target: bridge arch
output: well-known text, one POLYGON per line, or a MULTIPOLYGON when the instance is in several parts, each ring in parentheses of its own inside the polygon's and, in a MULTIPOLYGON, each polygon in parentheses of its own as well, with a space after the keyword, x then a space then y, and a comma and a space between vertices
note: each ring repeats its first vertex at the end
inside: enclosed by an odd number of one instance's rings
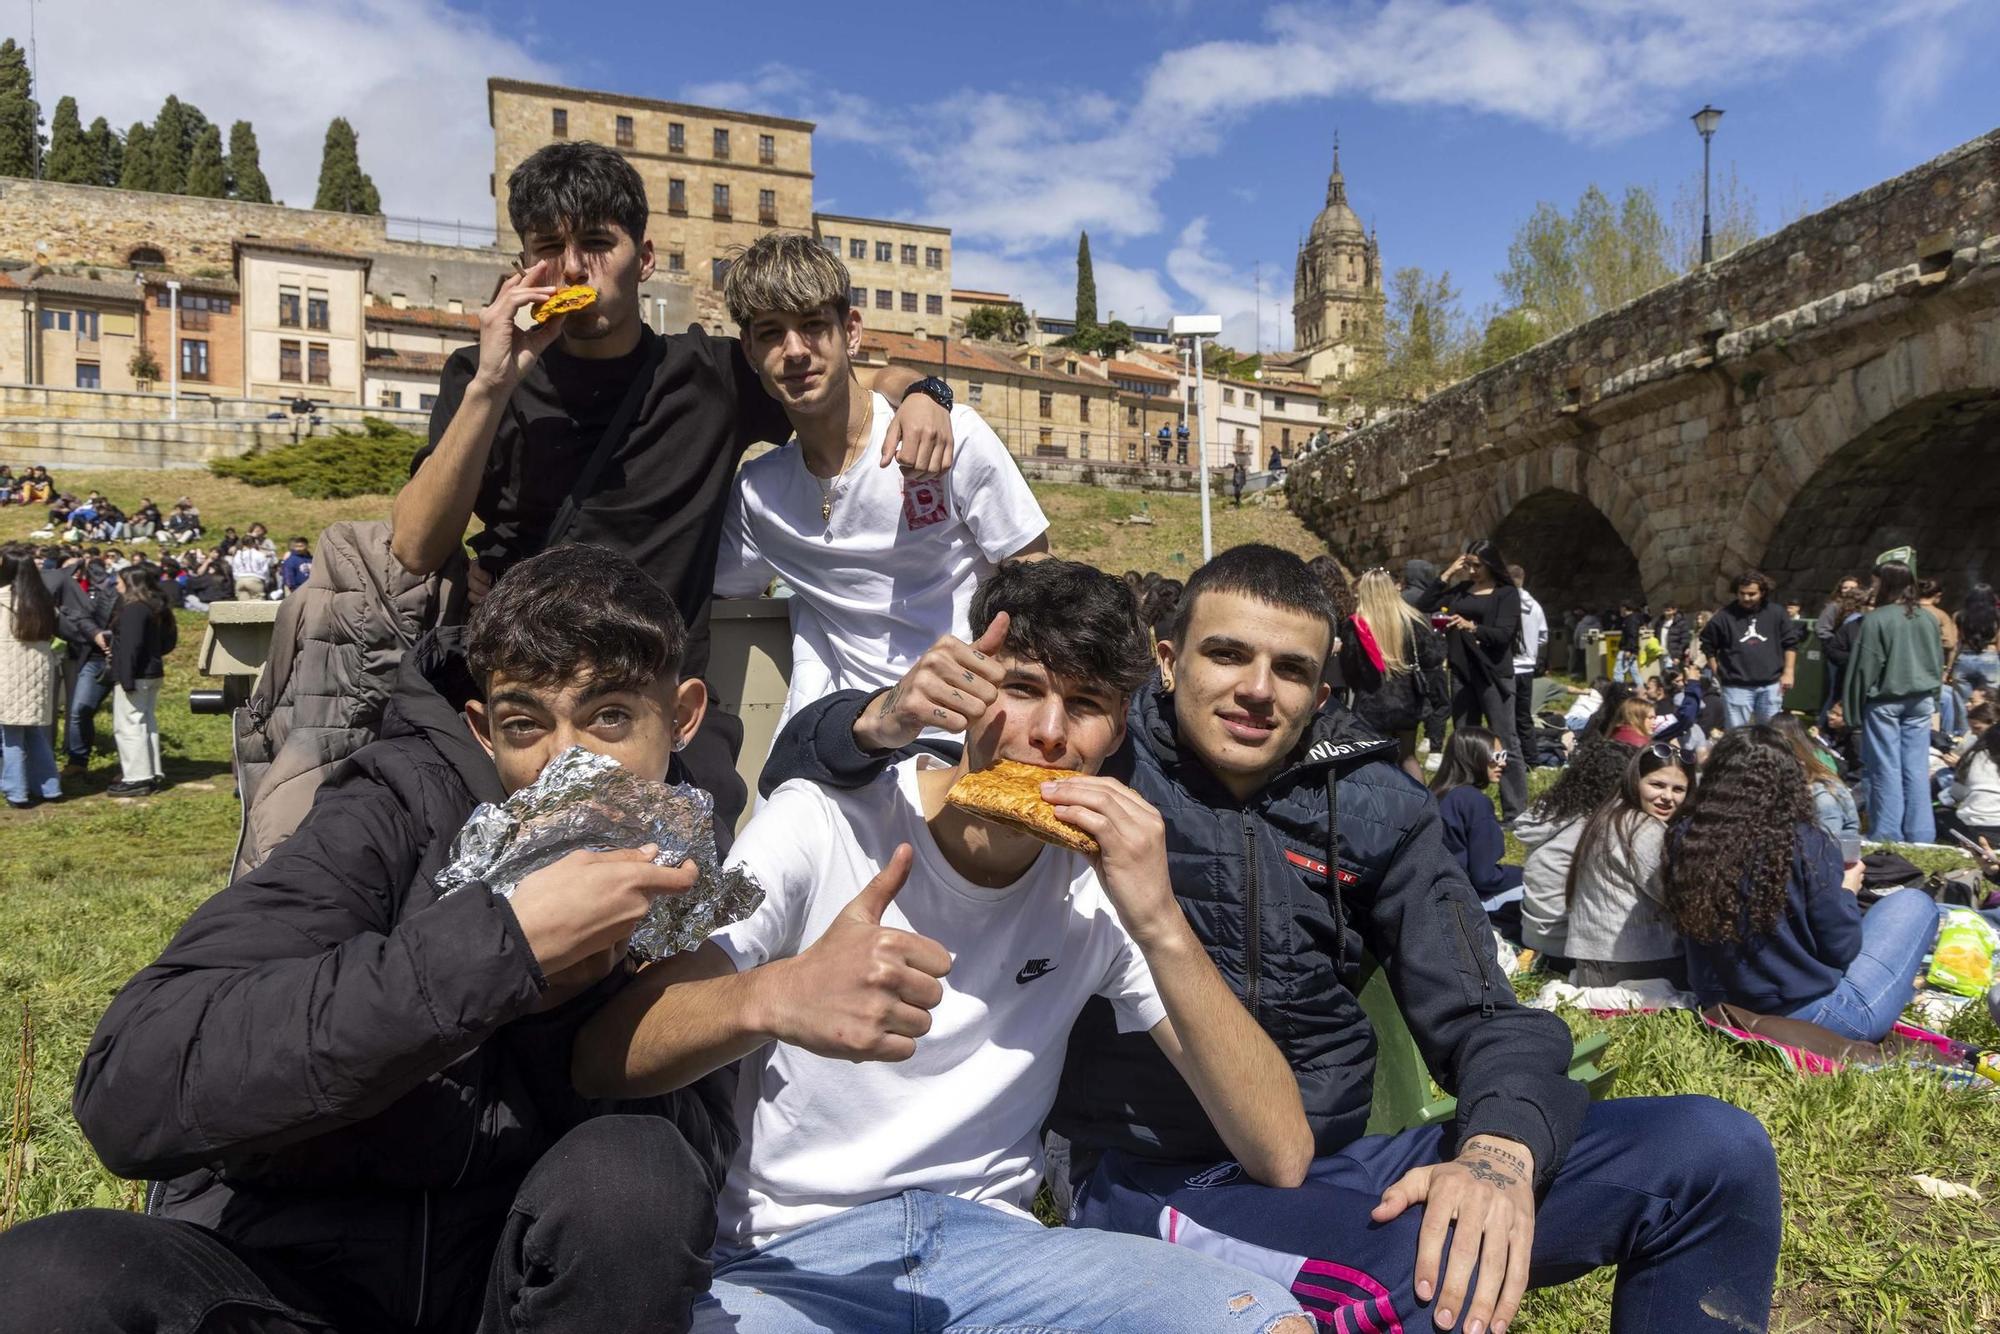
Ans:
POLYGON ((1588 451, 1575 446, 1559 446, 1530 453, 1501 466, 1478 510, 1473 535, 1492 535, 1508 558, 1526 568, 1530 589, 1553 615, 1578 605, 1600 609, 1632 596, 1663 594, 1667 572, 1658 556, 1658 541, 1646 506, 1632 486, 1588 451))
POLYGON ((1971 582, 2000 576, 1993 523, 2000 510, 2000 357, 1976 354, 1981 342, 2000 347, 2000 317, 1965 330, 1933 327, 1899 340, 1879 355, 1831 377, 1793 417, 1775 423, 1761 465, 1747 488, 1719 579, 1744 566, 1757 565, 1810 606, 1844 574, 1864 571, 1877 553, 1906 543, 1917 548, 1920 572, 1944 580, 1949 598, 1960 596, 1971 582))

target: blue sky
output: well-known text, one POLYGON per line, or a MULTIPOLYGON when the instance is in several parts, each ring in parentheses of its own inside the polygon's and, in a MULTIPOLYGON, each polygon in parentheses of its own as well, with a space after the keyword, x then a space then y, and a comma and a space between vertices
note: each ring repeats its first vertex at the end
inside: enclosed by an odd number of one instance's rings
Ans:
MULTIPOLYGON (((817 204, 844 212, 912 218, 954 227, 957 283, 1012 290, 1043 311, 1067 313, 1077 230, 1091 231, 1102 313, 1157 322, 1176 310, 1222 312, 1233 342, 1251 343, 1261 261, 1264 347, 1288 345, 1291 268, 1299 235, 1321 205, 1334 128, 1340 129, 1351 203, 1380 232, 1386 266, 1450 270, 1472 311, 1496 300, 1508 239, 1540 198, 1569 205, 1586 185, 1653 184, 1667 206, 1699 176, 1700 144, 1687 116, 1707 100, 1727 110, 1715 147, 1719 174, 1735 170, 1767 226, 1879 181, 2000 124, 2000 95, 1978 51, 2000 49, 2000 5, 1991 0, 1367 0, 1266 6, 1169 0, 1050 0, 1013 6, 764 4, 730 6, 614 0, 562 8, 505 0, 42 0, 37 11, 44 107, 65 91, 120 125, 152 113, 166 92, 194 98, 213 119, 253 118, 276 190, 296 202, 309 195, 326 117, 348 114, 391 213, 488 219, 484 77, 497 73, 814 118, 817 204)), ((0 28, 24 37, 29 0, 0 0, 0 28)))

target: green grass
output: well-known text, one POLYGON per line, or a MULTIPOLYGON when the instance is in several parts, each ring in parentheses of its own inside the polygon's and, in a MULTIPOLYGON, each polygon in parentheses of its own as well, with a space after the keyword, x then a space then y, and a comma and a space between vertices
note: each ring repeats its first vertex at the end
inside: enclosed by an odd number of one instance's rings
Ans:
MULTIPOLYGON (((1607 1032, 1620 1096, 1699 1091, 1756 1113, 1777 1144, 1787 1206, 1775 1331, 1918 1329, 1957 1332, 2000 1330, 2000 1099, 1949 1091, 1920 1073, 1894 1072, 1807 1078, 1701 1031, 1686 1017, 1604 1020, 1571 1015, 1576 1032, 1607 1032), (1986 1196, 1978 1203, 1932 1203, 1909 1183, 1914 1171, 1972 1184, 1986 1196)), ((86 1205, 136 1204, 136 1189, 101 1169, 68 1112, 71 1082, 96 1021, 123 980, 154 956, 189 912, 225 882, 237 828, 225 719, 192 717, 185 708, 202 621, 189 615, 169 667, 160 712, 170 791, 149 799, 122 802, 99 795, 115 775, 105 714, 98 767, 64 802, 28 813, 0 813, 0 1145, 11 1135, 18 1029, 24 1005, 33 1015, 37 1041, 20 1218, 86 1205)), ((1172 551, 1198 550, 1198 517, 1190 499, 1039 487, 1056 529, 1056 546, 1113 567, 1173 569, 1172 551), (1161 522, 1150 528, 1113 525, 1143 500, 1161 522)), ((193 493, 214 527, 262 518, 279 534, 316 531, 334 518, 381 516, 387 497, 313 502, 204 473, 67 476, 64 485, 97 486, 119 499, 193 493)), ((1610 1281, 1605 1273, 1531 1295, 1516 1328, 1529 1334, 1595 1334, 1608 1326, 1610 1281)), ((1218 513, 1217 545, 1257 537, 1301 550, 1310 540, 1287 514, 1247 508, 1218 513)), ((1984 1016, 1968 1011, 1952 1024, 1955 1037, 2000 1046, 1984 1016)), ((1904 849, 1918 864, 1963 864, 1951 854, 1904 849)), ((25 531, 13 509, 0 513, 0 539, 25 531)), ((1531 772, 1531 790, 1539 792, 1554 774, 1531 772)))

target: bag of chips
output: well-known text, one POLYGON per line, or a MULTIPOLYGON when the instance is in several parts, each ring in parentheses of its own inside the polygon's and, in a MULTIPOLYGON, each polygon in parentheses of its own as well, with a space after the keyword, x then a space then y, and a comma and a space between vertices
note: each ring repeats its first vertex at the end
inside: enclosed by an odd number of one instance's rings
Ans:
POLYGON ((1981 916, 1969 910, 1957 909, 1945 914, 1935 946, 1929 976, 1931 985, 1958 995, 1970 997, 1980 997, 1994 981, 1994 957, 2000 942, 2000 933, 1981 916))

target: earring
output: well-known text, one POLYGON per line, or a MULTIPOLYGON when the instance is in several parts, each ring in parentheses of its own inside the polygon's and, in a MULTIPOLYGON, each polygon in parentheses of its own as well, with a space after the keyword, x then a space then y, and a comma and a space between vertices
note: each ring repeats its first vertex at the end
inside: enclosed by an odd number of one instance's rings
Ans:
POLYGON ((672 749, 676 754, 684 750, 688 744, 688 738, 684 735, 676 738, 673 744, 672 749))

